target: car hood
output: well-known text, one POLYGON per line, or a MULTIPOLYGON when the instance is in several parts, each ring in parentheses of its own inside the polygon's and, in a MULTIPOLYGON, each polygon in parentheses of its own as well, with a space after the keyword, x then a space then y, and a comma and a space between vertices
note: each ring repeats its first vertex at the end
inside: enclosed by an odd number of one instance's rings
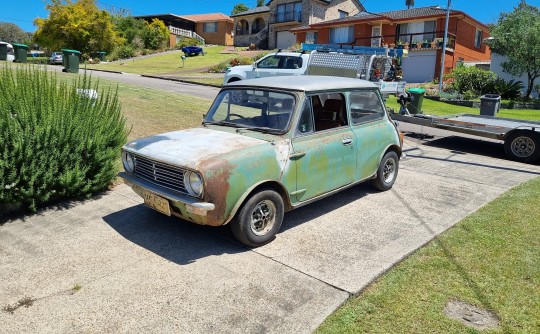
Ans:
POLYGON ((230 69, 228 73, 233 73, 238 72, 242 73, 247 71, 251 71, 253 69, 253 65, 240 65, 230 68, 230 69))
POLYGON ((151 159, 196 170, 199 164, 207 160, 223 154, 253 146, 267 143, 267 141, 238 134, 205 128, 192 128, 194 129, 181 130, 135 140, 125 145, 124 149, 151 159))

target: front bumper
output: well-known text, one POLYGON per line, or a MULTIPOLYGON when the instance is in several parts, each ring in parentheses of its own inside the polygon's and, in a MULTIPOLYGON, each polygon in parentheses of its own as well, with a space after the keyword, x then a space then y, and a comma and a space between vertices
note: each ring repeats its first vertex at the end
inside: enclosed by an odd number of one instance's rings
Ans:
POLYGON ((173 193, 164 188, 143 180, 125 172, 121 172, 117 175, 124 179, 125 183, 131 187, 138 195, 144 198, 144 192, 150 192, 159 196, 167 200, 172 208, 171 214, 196 223, 206 225, 221 225, 217 222, 209 221, 208 212, 213 211, 215 207, 214 203, 201 202, 200 199, 185 195, 173 193))

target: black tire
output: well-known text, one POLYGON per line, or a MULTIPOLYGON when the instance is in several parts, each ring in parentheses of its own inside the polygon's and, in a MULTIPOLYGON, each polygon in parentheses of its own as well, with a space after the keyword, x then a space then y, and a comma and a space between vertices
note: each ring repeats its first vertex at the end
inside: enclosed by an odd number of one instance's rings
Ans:
POLYGON ((504 142, 504 149, 507 156, 513 160, 526 163, 531 163, 540 160, 540 135, 532 131, 516 131, 511 133, 510 133, 504 142))
POLYGON ((385 191, 391 189, 397 177, 399 168, 399 159, 397 154, 393 151, 388 151, 383 157, 378 167, 376 177, 372 181, 372 186, 381 191, 385 191))
POLYGON ((263 190, 253 195, 245 202, 240 211, 236 216, 231 223, 231 230, 236 239, 248 247, 256 247, 261 246, 273 240, 280 228, 282 223, 284 212, 284 205, 283 200, 279 194, 272 190, 263 190))

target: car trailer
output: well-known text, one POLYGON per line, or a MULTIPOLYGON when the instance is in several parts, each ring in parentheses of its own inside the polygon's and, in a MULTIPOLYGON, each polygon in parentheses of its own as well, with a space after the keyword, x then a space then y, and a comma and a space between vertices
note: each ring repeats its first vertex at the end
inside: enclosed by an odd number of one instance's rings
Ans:
POLYGON ((534 163, 540 161, 540 122, 536 121, 528 121, 506 118, 501 118, 490 116, 465 114, 461 114, 446 116, 436 116, 420 114, 406 115, 408 114, 391 113, 391 118, 399 122, 409 123, 472 135, 504 141, 504 149, 506 154, 510 159, 527 163, 534 163))

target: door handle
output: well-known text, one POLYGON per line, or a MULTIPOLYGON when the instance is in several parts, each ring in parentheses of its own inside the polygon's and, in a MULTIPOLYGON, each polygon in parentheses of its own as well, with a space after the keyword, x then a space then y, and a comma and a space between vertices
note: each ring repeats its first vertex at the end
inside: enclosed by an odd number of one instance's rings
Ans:
POLYGON ((292 153, 289 157, 290 160, 293 160, 298 159, 306 155, 306 153, 304 152, 295 152, 297 153, 292 153))
POLYGON ((344 138, 346 139, 342 139, 342 141, 343 145, 347 146, 348 145, 352 145, 353 141, 351 138, 344 138))

